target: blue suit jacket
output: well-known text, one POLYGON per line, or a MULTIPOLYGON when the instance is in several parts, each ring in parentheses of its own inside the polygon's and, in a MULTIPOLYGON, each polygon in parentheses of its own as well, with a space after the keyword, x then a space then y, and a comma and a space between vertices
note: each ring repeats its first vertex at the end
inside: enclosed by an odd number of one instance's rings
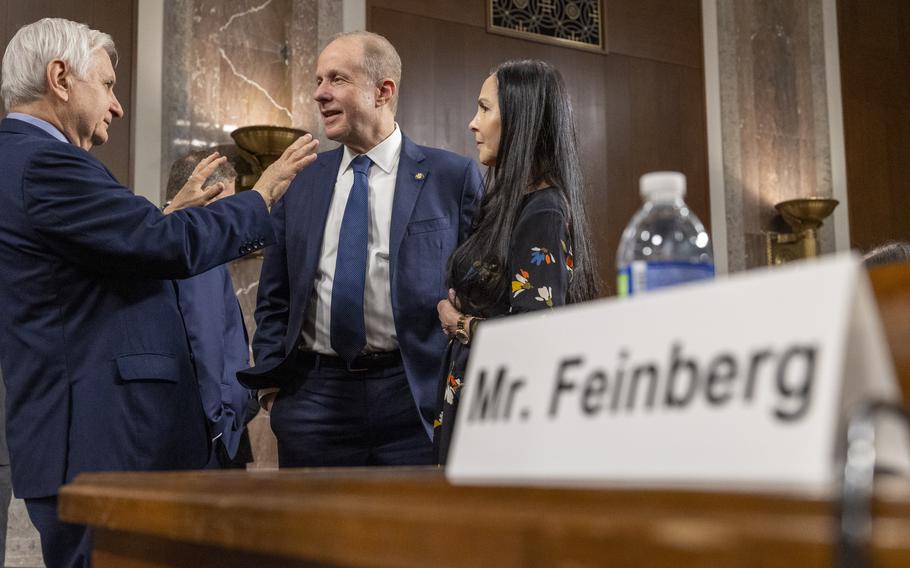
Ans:
POLYGON ((0 306, 0 360, 7 389, 7 429, 14 489, 19 497, 32 498, 57 494, 58 487, 82 471, 179 469, 204 466, 208 458, 210 439, 172 278, 182 278, 204 271, 275 241, 267 210, 260 196, 248 191, 209 206, 163 216, 153 204, 122 187, 98 160, 78 147, 58 141, 40 129, 20 121, 5 118, 0 124, 0 306))
POLYGON ((250 391, 238 383, 236 372, 249 366, 249 344, 243 318, 228 268, 222 265, 190 278, 176 281, 180 310, 183 316, 205 412, 212 426, 212 436, 220 438, 231 460, 235 457, 244 427, 244 418, 251 396, 250 391))
MULTIPOLYGON (((432 435, 439 371, 447 340, 439 326, 436 306, 447 294, 445 274, 449 257, 456 247, 470 232, 474 214, 479 206, 482 182, 476 163, 468 158, 443 150, 420 146, 403 137, 390 226, 390 272, 391 300, 397 336, 408 381, 428 434, 432 435)), ((238 375, 248 387, 257 388, 284 385, 293 375, 293 358, 288 356, 296 351, 314 287, 327 216, 343 151, 338 149, 320 154, 315 163, 297 176, 284 197, 272 210, 278 244, 267 249, 260 281, 256 314, 257 328, 253 342, 255 367, 238 375)))

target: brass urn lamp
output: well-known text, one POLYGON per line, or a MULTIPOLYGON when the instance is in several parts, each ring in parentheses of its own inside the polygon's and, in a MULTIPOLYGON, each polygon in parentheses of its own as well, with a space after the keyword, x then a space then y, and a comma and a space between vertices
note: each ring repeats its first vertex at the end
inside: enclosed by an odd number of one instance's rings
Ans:
POLYGON ((258 180, 264 170, 279 158, 284 151, 298 138, 306 134, 304 130, 288 127, 269 125, 254 125, 239 128, 233 131, 231 135, 240 151, 240 155, 249 163, 254 173, 240 176, 238 191, 252 188, 258 180))
POLYGON ((778 203, 775 207, 792 230, 791 233, 767 232, 767 253, 769 265, 776 265, 800 259, 818 256, 818 230, 823 224, 823 220, 829 216, 838 204, 837 200, 829 198, 815 197, 788 200, 778 203))

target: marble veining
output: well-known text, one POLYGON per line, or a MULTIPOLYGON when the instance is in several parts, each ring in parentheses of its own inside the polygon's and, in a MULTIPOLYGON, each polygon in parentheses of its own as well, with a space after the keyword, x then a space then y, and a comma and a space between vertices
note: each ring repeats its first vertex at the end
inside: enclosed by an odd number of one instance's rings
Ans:
POLYGON ((224 61, 228 64, 231 71, 234 75, 246 83, 252 86, 263 94, 271 104, 286 114, 290 120, 294 120, 291 111, 286 107, 278 103, 267 90, 258 83, 237 70, 234 64, 228 56, 223 48, 219 46, 219 53, 224 61))
POLYGON ((245 11, 234 14, 232 14, 224 25, 219 28, 219 32, 223 32, 232 24, 235 19, 255 13, 260 11, 264 9, 270 4, 271 4, 272 0, 266 0, 264 3, 258 6, 255 6, 245 11))
MULTIPOLYGON (((259 284, 258 280, 251 283, 246 286, 240 287, 236 290, 235 294, 239 299, 250 294, 253 290, 257 288, 259 284)), ((255 292, 252 293, 255 294, 255 292)))
POLYGON ((163 190, 170 163, 190 151, 232 143, 230 132, 241 126, 260 124, 291 126, 310 131, 325 144, 317 108, 312 99, 316 59, 324 43, 342 28, 342 0, 165 0, 164 47, 161 186, 163 190))

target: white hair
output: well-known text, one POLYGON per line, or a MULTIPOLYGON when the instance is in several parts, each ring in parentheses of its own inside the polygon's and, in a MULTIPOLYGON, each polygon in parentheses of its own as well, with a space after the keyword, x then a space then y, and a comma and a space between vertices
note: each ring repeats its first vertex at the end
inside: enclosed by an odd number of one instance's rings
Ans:
POLYGON ((2 78, 0 82, 0 94, 7 111, 15 107, 41 98, 47 91, 46 76, 47 65, 54 59, 60 59, 68 65, 77 79, 84 79, 92 62, 93 52, 98 49, 103 49, 111 59, 112 65, 117 66, 118 56, 114 43, 110 35, 90 28, 84 24, 58 18, 45 18, 19 29, 8 45, 2 59, 2 78))

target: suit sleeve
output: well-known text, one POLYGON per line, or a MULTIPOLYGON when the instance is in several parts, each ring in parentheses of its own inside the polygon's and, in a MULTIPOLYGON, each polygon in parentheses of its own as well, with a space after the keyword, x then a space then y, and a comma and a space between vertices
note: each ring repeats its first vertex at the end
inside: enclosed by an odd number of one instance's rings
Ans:
POLYGON ((474 160, 468 160, 465 171, 461 201, 459 225, 459 243, 463 242, 471 233, 473 229, 473 222, 475 215, 479 210, 481 202, 483 190, 483 181, 476 163, 474 160))
POLYGON ((202 388, 202 384, 219 386, 219 395, 225 363, 224 356, 226 349, 224 298, 217 272, 208 271, 189 279, 177 281, 178 303, 183 318, 189 344, 193 357, 197 380, 202 388))
POLYGON ((237 302, 227 267, 218 267, 189 279, 176 281, 179 307, 183 317, 188 341, 193 357, 197 380, 206 414, 213 426, 213 435, 222 435, 222 442, 230 457, 235 456, 244 424, 243 419, 251 393, 238 383, 235 373, 246 366, 248 358, 247 345, 239 342, 237 325, 244 325, 236 319, 240 314, 229 309, 237 302))
POLYGON ((272 222, 277 241, 276 245, 268 248, 265 252, 263 267, 260 276, 255 314, 256 328, 252 344, 255 363, 256 367, 276 365, 285 358, 284 340, 288 325, 289 315, 290 289, 286 250, 285 232, 286 200, 282 198, 272 209, 272 222))
POLYGON ((152 203, 121 186, 99 162, 79 148, 55 143, 41 149, 34 154, 24 174, 22 184, 23 203, 33 227, 47 245, 69 261, 101 274, 163 279, 188 277, 273 243, 274 238, 264 201, 255 192, 246 192, 223 199, 205 208, 192 208, 164 216, 152 203))

